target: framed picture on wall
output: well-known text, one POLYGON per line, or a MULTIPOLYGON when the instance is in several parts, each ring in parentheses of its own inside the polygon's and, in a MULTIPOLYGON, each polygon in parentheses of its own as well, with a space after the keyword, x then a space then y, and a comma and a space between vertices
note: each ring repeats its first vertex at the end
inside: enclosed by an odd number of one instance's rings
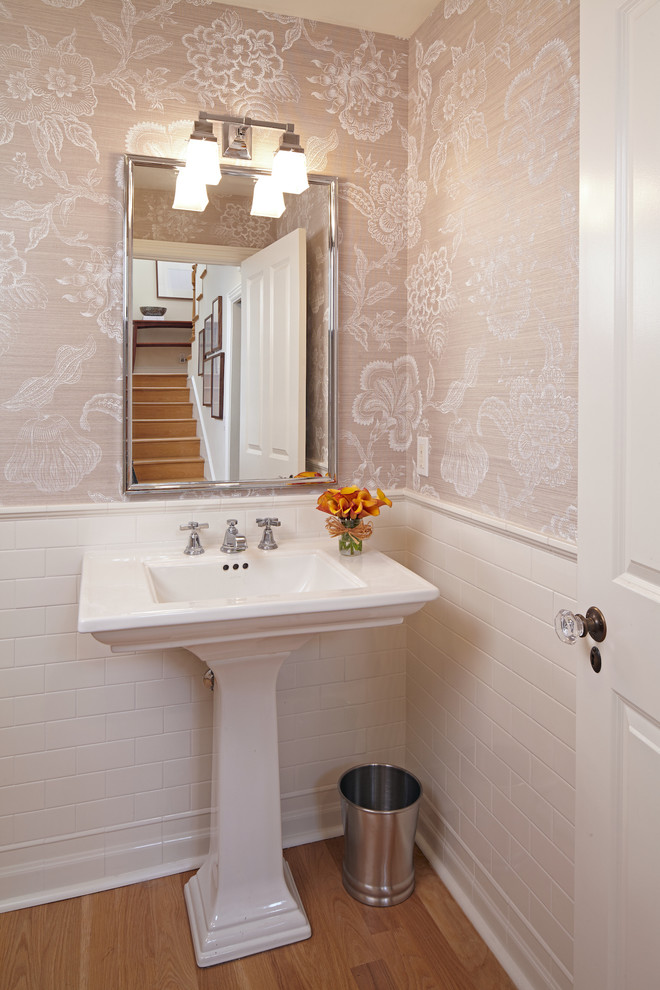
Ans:
POLYGON ((204 357, 208 358, 211 354, 213 350, 212 344, 213 326, 213 317, 212 314, 205 318, 204 323, 204 331, 203 335, 204 339, 204 357))
POLYGON ((211 394, 211 417, 218 419, 223 419, 224 405, 224 378, 225 356, 224 352, 220 352, 212 357, 211 394))
POLYGON ((199 376, 203 376, 204 364, 204 328, 200 326, 197 330, 198 347, 197 366, 197 372, 199 376))
POLYGON ((218 296, 212 303, 212 316, 213 320, 212 327, 212 351, 217 351, 222 350, 222 297, 218 296))
POLYGON ((202 397, 203 406, 211 406, 212 371, 212 359, 206 358, 204 361, 202 397))
POLYGON ((191 263, 165 261, 156 260, 156 293, 158 298, 173 299, 185 299, 192 300, 194 295, 193 280, 193 267, 191 263))

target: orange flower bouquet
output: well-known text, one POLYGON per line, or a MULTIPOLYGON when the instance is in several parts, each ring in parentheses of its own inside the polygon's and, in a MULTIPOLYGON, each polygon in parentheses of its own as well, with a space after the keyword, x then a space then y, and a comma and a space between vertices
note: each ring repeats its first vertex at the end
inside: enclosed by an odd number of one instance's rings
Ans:
POLYGON ((392 502, 379 488, 375 499, 366 488, 359 489, 356 485, 339 489, 328 489, 319 496, 316 506, 319 510, 329 514, 330 518, 326 522, 326 527, 332 536, 339 536, 339 550, 341 554, 353 556, 362 552, 362 541, 372 534, 372 521, 365 521, 367 517, 379 515, 381 506, 391 506, 392 502))

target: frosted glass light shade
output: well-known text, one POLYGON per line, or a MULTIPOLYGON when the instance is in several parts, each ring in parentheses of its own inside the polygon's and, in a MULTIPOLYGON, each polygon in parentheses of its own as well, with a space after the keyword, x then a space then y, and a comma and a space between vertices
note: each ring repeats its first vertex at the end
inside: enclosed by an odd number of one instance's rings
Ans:
POLYGON ((176 182, 174 202, 172 208, 182 210, 197 212, 203 212, 208 204, 208 196, 205 183, 201 181, 196 173, 190 171, 187 167, 179 170, 176 182))
POLYGON ((272 176, 261 176, 255 184, 251 211, 251 215, 275 218, 279 218, 285 210, 285 206, 281 188, 274 181, 272 176))
POLYGON ((219 162, 218 145, 215 139, 203 139, 191 137, 186 154, 186 167, 195 173, 204 184, 216 185, 220 182, 221 174, 219 162))
POLYGON ((291 150, 279 149, 274 156, 272 172, 273 178, 284 193, 300 194, 309 187, 307 176, 306 160, 304 152, 300 150, 291 150))

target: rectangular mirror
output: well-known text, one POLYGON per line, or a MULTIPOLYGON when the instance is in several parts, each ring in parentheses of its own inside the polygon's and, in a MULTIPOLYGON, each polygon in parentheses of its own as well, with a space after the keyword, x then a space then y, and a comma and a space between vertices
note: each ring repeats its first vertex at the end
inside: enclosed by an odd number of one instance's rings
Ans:
POLYGON ((221 183, 208 187, 209 205, 200 213, 172 209, 176 178, 183 161, 126 155, 126 179, 124 302, 124 490, 128 493, 178 493, 230 488, 247 491, 336 482, 336 446, 337 178, 309 175, 309 189, 299 196, 285 195, 286 210, 278 220, 250 215, 253 186, 264 170, 223 166, 221 183))

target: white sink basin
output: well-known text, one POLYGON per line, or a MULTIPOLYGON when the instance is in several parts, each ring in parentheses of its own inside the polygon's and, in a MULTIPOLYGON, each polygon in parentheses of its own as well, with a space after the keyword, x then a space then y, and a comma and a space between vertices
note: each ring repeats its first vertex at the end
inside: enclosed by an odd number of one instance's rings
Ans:
POLYGON ((120 653, 183 646, 200 658, 214 672, 214 731, 212 777, 212 815, 209 852, 199 870, 186 884, 185 895, 197 965, 207 966, 304 939, 312 932, 288 866, 282 859, 276 692, 277 673, 285 657, 315 633, 398 623, 438 595, 435 587, 384 555, 367 549, 359 558, 340 558, 335 542, 325 541, 295 542, 268 553, 254 548, 231 556, 212 549, 197 558, 147 547, 124 552, 89 552, 83 560, 78 627, 120 653))
POLYGON ((165 646, 194 648, 194 644, 258 639, 397 622, 438 595, 435 587, 380 552, 367 550, 358 558, 341 558, 335 542, 325 541, 292 541, 290 545, 267 553, 254 548, 231 556, 212 549, 197 557, 186 557, 181 551, 160 552, 154 548, 86 553, 83 564, 78 627, 119 652, 165 646))
POLYGON ((144 560, 154 599, 159 602, 172 603, 220 601, 227 604, 245 602, 251 599, 275 598, 303 594, 333 592, 362 587, 364 583, 327 555, 317 552, 278 555, 272 551, 267 554, 257 551, 230 557, 205 554, 203 558, 178 556, 174 559, 144 560))

